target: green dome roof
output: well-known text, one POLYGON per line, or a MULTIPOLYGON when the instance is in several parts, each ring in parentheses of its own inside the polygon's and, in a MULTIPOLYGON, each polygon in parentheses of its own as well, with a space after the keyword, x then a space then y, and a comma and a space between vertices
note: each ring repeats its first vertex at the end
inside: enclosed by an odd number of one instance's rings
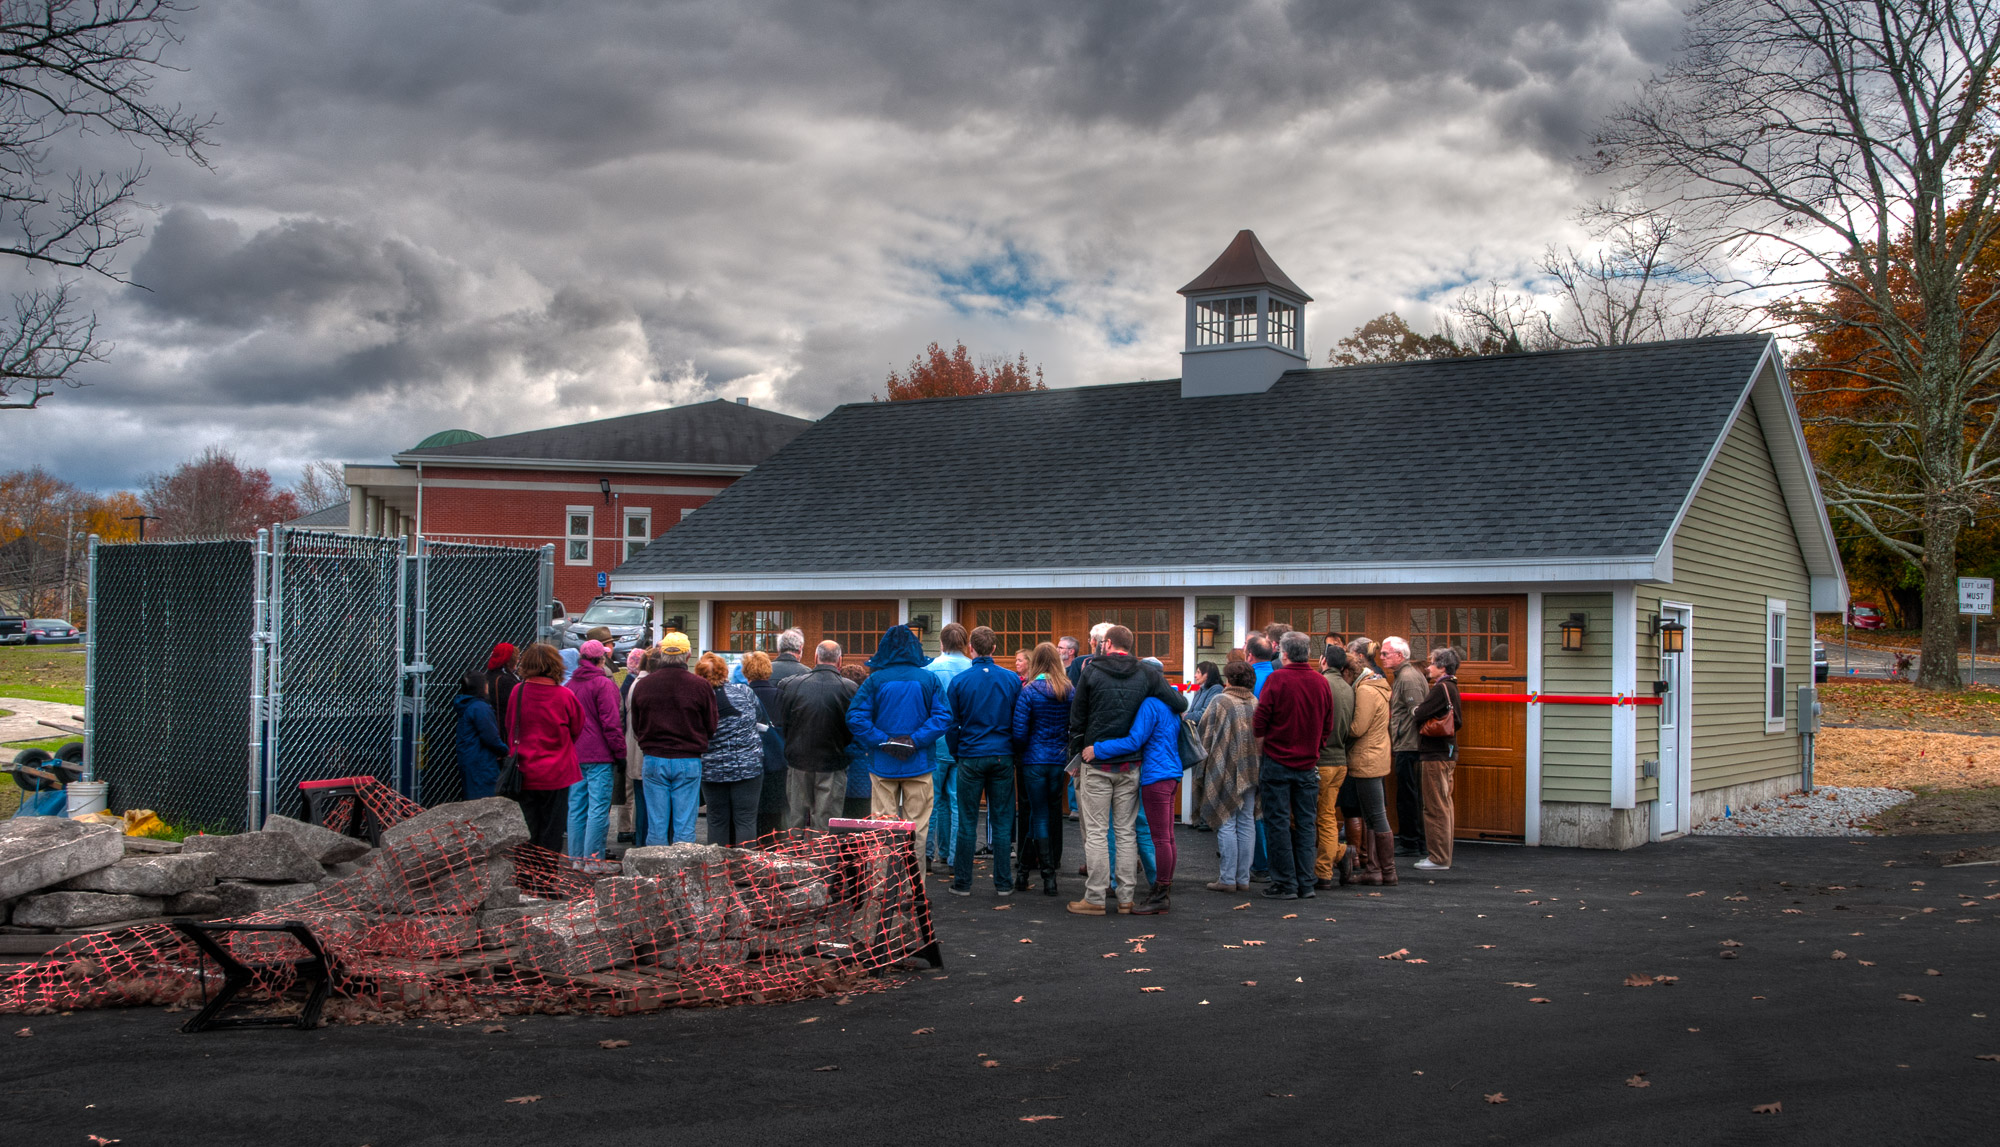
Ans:
POLYGON ((484 440, 485 436, 463 429, 449 429, 432 434, 417 444, 413 449, 423 449, 453 445, 484 440))

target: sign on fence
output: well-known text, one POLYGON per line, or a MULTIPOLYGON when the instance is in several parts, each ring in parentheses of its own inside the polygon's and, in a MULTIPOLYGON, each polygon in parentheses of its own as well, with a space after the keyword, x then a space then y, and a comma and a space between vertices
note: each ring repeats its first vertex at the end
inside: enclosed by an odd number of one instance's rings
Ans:
POLYGON ((1994 579, 1961 577, 1957 579, 1959 599, 1959 610, 1960 614, 1987 615, 1993 614, 1994 588, 1994 579))

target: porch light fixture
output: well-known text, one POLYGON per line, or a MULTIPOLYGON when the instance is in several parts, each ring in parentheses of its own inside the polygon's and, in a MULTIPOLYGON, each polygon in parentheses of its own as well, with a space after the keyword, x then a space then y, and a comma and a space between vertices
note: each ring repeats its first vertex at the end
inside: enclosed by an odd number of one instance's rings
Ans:
POLYGON ((1194 631, 1197 647, 1206 650, 1213 649, 1216 636, 1220 626, 1219 615, 1212 613, 1195 622, 1194 631))
POLYGON ((928 632, 930 623, 930 616, 926 614, 912 615, 906 626, 911 629, 920 637, 928 632))
POLYGON ((1656 632, 1659 639, 1661 654, 1679 653, 1683 651, 1686 626, 1678 621, 1670 620, 1661 621, 1656 618, 1656 632))
POLYGON ((685 615, 674 615, 665 619, 663 623, 664 631, 677 632, 684 632, 685 615))
POLYGON ((604 498, 606 504, 609 504, 611 500, 611 480, 607 477, 601 477, 599 481, 599 486, 604 498))
POLYGON ((1567 652, 1577 652, 1583 650, 1583 641, 1586 628, 1587 614, 1580 612, 1573 612, 1561 626, 1562 649, 1567 652))

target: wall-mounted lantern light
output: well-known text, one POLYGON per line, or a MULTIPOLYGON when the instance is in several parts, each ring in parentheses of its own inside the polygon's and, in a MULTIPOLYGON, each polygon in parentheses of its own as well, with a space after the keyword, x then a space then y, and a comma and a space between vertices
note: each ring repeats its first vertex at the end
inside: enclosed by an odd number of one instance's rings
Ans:
POLYGON ((1663 655, 1683 652, 1686 626, 1678 621, 1670 620, 1661 620, 1655 615, 1655 630, 1659 639, 1660 651, 1663 655))
POLYGON ((611 500, 611 481, 607 476, 599 479, 599 486, 604 498, 605 503, 609 504, 611 500))
POLYGON ((912 615, 907 623, 908 627, 916 633, 920 638, 928 632, 930 623, 930 616, 926 614, 912 615))
POLYGON ((683 615, 674 615, 665 619, 663 624, 665 631, 674 632, 684 632, 685 619, 683 615))
POLYGON ((1212 613, 1195 622, 1194 629, 1197 648, 1205 650, 1212 650, 1220 625, 1219 615, 1212 613))
POLYGON ((1583 641, 1586 630, 1587 614, 1580 612, 1573 612, 1561 626, 1562 649, 1567 652, 1576 652, 1583 650, 1583 641))

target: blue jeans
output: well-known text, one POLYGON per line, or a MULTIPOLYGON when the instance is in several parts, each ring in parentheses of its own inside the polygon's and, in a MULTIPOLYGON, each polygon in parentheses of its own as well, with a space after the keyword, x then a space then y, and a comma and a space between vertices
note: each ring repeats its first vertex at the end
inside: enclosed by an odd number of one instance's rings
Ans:
POLYGON ((1255 793, 1245 794, 1242 803, 1234 814, 1222 823, 1216 834, 1220 853, 1220 884, 1245 886, 1249 885, 1256 832, 1255 793))
POLYGON ((985 794, 993 836, 992 848, 994 877, 997 888, 1011 892, 1013 884, 1010 857, 1015 815, 1013 758, 1009 756, 968 757, 959 760, 956 767, 958 811, 953 886, 962 890, 970 888, 974 866, 976 827, 981 794, 985 794))
MULTIPOLYGON (((1029 764, 1022 767, 1028 803, 1029 821, 1024 835, 1026 840, 1044 840, 1054 835, 1056 801, 1068 779, 1063 764, 1029 764)), ((1053 859, 1044 854, 1043 863, 1045 868, 1054 869, 1053 859)))
POLYGON ((645 845, 648 826, 647 808, 643 792, 643 781, 636 778, 629 778, 628 783, 633 841, 635 846, 645 845))
POLYGON ((613 764, 606 762, 581 764, 583 779, 569 787, 567 850, 572 857, 603 857, 609 822, 609 813, 613 784, 613 764))
MULTIPOLYGON (((1136 826, 1137 846, 1141 866, 1149 884, 1156 882, 1156 855, 1147 816, 1142 803, 1137 810, 1136 826)), ((1106 837, 1114 887, 1116 882, 1115 875, 1117 871, 1116 848, 1116 839, 1115 835, 1106 837)))
POLYGON ((955 762, 946 754, 941 740, 934 748, 933 808, 927 841, 928 858, 949 860, 951 847, 956 838, 957 811, 955 762))
POLYGON ((1270 865, 1267 852, 1267 836, 1266 825, 1262 819, 1257 819, 1255 823, 1254 842, 1254 851, 1251 867, 1253 871, 1260 873, 1269 873, 1270 865))
POLYGON ((696 841, 697 810, 700 796, 701 762, 699 758, 664 758, 647 756, 642 759, 643 794, 647 803, 647 845, 663 845, 696 841))
POLYGON ((1312 889, 1317 840, 1318 777, 1316 768, 1291 769, 1264 755, 1260 764, 1259 793, 1270 842, 1271 888, 1295 893, 1312 889))

